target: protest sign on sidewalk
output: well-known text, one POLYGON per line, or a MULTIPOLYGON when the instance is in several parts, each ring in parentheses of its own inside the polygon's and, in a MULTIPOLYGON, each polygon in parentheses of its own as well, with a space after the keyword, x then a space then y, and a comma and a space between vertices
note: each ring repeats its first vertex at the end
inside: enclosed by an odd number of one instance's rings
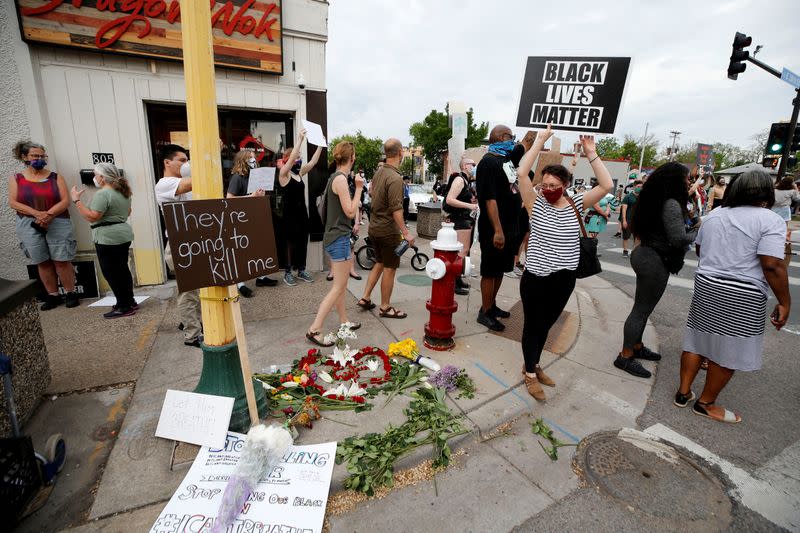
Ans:
MULTIPOLYGON (((316 445, 291 446, 278 464, 269 472, 265 472, 244 505, 241 513, 234 522, 232 531, 313 533, 321 531, 328 497, 337 445, 335 441, 316 445)), ((150 533, 180 533, 210 530, 216 518, 228 479, 235 471, 246 439, 246 435, 229 432, 224 447, 220 449, 201 448, 190 470, 152 527, 150 533)))
POLYGON ((175 440, 200 445, 223 447, 225 442, 234 402, 234 398, 230 397, 203 394, 167 389, 155 435, 162 438, 175 440))
POLYGON ((623 97, 630 61, 628 57, 539 57, 528 57, 518 111, 516 126, 528 128, 545 128, 549 122, 553 125, 553 129, 594 133, 613 133, 623 97))
POLYGON ((163 213, 179 291, 183 292, 198 288, 213 286, 226 286, 278 271, 277 254, 270 207, 268 197, 241 197, 222 199, 196 200, 163 204, 163 213))

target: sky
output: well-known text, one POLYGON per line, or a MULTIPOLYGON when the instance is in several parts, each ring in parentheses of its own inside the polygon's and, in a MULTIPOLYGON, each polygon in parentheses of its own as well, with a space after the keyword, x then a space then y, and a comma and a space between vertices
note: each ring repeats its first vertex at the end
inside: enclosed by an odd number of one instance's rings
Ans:
MULTIPOLYGON (((626 134, 642 137, 646 122, 662 148, 671 143, 670 130, 680 131, 679 144, 725 142, 745 148, 753 144, 752 136, 769 128, 770 123, 790 119, 795 92, 789 84, 750 63, 735 82, 726 77, 733 38, 736 30, 752 36, 751 54, 757 44, 764 45, 757 58, 774 67, 800 73, 800 0, 621 1, 548 3, 530 0, 495 2, 473 0, 330 0, 327 54, 328 122, 330 138, 359 130, 369 137, 397 137, 408 144, 410 123, 422 120, 432 109, 443 110, 448 101, 461 101, 474 109, 476 120, 513 126, 527 56, 632 56, 625 95, 614 135, 620 139, 626 134)), ((562 146, 570 146, 577 134, 562 132, 562 146)), ((517 128, 519 138, 525 131, 517 128)))

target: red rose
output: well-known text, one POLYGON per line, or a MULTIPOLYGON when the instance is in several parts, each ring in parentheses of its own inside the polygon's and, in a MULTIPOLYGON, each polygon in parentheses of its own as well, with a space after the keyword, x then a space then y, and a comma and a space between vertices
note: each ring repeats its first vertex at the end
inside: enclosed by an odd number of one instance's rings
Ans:
POLYGON ((307 353, 308 356, 312 356, 316 354, 318 351, 318 349, 309 349, 307 353))

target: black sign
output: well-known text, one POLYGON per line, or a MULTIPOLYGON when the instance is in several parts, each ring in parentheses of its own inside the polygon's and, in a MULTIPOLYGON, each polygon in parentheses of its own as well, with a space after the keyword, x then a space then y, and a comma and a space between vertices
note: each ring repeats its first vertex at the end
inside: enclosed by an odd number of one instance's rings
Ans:
POLYGON ((621 103, 631 58, 623 57, 528 57, 516 125, 527 128, 545 128, 549 122, 555 130, 576 131, 591 133, 613 133, 621 103))
POLYGON ((92 164, 105 163, 115 164, 114 153, 92 153, 92 164))
MULTIPOLYGON (((98 286, 94 261, 72 261, 76 278, 75 291, 81 299, 87 298, 91 299, 99 297, 98 286)), ((30 279, 38 282, 39 292, 36 299, 43 300, 47 293, 39 277, 37 265, 27 265, 27 271, 30 279)), ((63 295, 66 293, 59 278, 58 285, 59 293, 63 295)))
POLYGON ((262 196, 163 203, 163 214, 178 287, 181 292, 209 286, 226 286, 258 277, 278 270, 277 254, 270 207, 268 199, 262 196))

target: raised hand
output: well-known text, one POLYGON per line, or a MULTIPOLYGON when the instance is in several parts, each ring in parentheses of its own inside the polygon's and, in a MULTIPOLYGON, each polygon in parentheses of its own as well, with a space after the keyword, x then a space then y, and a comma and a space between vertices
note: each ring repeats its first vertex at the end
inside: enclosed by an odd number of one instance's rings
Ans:
POLYGON ((584 154, 590 157, 596 154, 596 145, 595 140, 593 135, 580 135, 579 139, 583 149, 584 154))

